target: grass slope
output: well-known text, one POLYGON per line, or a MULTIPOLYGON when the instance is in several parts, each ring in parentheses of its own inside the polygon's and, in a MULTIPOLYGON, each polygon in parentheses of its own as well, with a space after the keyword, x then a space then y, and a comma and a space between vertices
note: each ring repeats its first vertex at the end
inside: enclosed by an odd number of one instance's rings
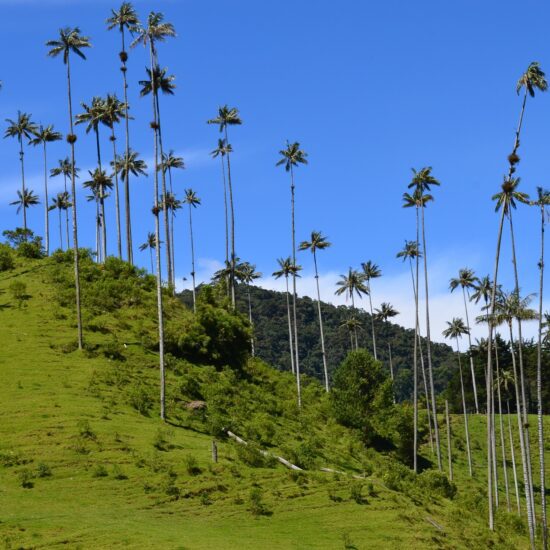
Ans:
MULTIPOLYGON (((85 315, 87 352, 74 351, 75 328, 70 308, 60 307, 54 280, 60 270, 70 275, 70 264, 58 266, 53 260, 17 260, 16 269, 0 274, 0 365, 2 421, 0 425, 0 542, 6 548, 186 548, 190 549, 235 548, 327 549, 342 548, 527 548, 523 523, 502 511, 497 518, 499 533, 489 533, 485 527, 482 417, 472 418, 477 480, 469 483, 459 435, 455 439, 457 494, 454 499, 445 498, 418 477, 405 481, 409 474, 390 457, 361 447, 358 436, 338 426, 327 416, 327 401, 319 385, 311 380, 304 383, 304 412, 298 416, 294 402, 292 377, 256 363, 248 368, 249 379, 232 388, 232 374, 171 359, 168 377, 168 409, 171 425, 158 420, 156 405, 136 410, 157 392, 156 354, 139 343, 139 336, 150 329, 154 292, 140 305, 85 315), (212 418, 186 410, 184 404, 195 390, 205 397, 209 407, 240 434, 311 468, 298 474, 258 457, 226 439, 219 439, 219 463, 211 462, 212 418), (27 295, 19 308, 9 291, 13 280, 25 282, 27 295), (319 472, 321 465, 368 476, 363 482, 348 475, 319 472), (199 380, 201 390, 193 389, 193 380, 199 380), (228 411, 219 405, 226 398, 228 411)), ((168 302, 169 316, 187 315, 179 304, 168 302)), ((461 418, 456 416, 454 430, 459 434, 461 418)), ((426 447, 426 460, 433 459, 426 447)))

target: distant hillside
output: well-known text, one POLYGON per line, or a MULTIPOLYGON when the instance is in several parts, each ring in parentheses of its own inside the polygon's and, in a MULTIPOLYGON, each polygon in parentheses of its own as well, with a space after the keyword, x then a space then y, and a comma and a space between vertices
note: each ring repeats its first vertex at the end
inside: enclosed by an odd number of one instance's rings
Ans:
MULTIPOLYGON (((256 354, 269 364, 281 370, 290 370, 286 298, 284 293, 251 286, 252 309, 255 330, 256 354)), ((377 356, 389 369, 389 355, 388 344, 391 344, 395 378, 395 389, 399 400, 409 399, 412 394, 412 376, 414 331, 395 324, 376 321, 377 356)), ((322 379, 322 360, 316 302, 308 297, 298 298, 298 319, 300 366, 303 373, 322 379)), ((329 373, 332 374, 350 349, 350 339, 348 329, 340 325, 349 318, 350 308, 346 306, 337 306, 322 302, 322 308, 329 373)), ((432 353, 436 391, 439 393, 445 390, 456 369, 456 360, 450 347, 444 344, 432 343, 432 353)), ((370 315, 360 309, 357 314, 362 326, 359 335, 360 346, 364 347, 372 352, 371 325, 370 315)), ((248 306, 245 287, 241 286, 237 292, 237 304, 240 311, 247 312, 248 306)), ((183 301, 188 304, 193 303, 190 291, 184 291, 181 295, 183 301)))

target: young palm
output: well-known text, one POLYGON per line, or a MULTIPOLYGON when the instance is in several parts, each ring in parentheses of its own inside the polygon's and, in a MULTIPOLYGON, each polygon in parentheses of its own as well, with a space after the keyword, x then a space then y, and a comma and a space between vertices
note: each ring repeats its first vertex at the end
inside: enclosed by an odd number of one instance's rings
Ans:
POLYGON ((143 176, 147 176, 147 165, 143 159, 139 159, 139 153, 130 149, 128 157, 124 156, 118 156, 114 165, 111 161, 111 167, 119 173, 120 173, 122 179, 126 179, 126 170, 129 170, 132 175, 136 177, 143 176))
MULTIPOLYGON (((375 309, 375 313, 374 318, 379 321, 387 323, 390 318, 397 316, 399 312, 393 308, 391 304, 383 302, 379 309, 375 309)), ((392 384, 394 381, 394 375, 392 357, 392 353, 391 342, 388 342, 389 359, 390 373, 392 384)), ((393 397, 394 404, 396 401, 395 394, 394 392, 393 397)))
POLYGON ((122 244, 120 206, 119 187, 118 173, 116 160, 117 158, 115 124, 118 124, 125 115, 127 110, 127 105, 119 100, 114 94, 108 94, 105 99, 103 113, 101 122, 108 127, 111 131, 110 141, 112 142, 113 150, 113 159, 110 164, 114 168, 113 172, 114 178, 116 223, 117 231, 117 250, 119 259, 122 259, 122 244))
POLYGON ((146 242, 139 246, 139 251, 144 251, 148 249, 150 254, 151 272, 152 276, 154 273, 153 256, 152 252, 156 247, 156 243, 157 243, 155 235, 153 232, 148 232, 147 238, 146 242))
MULTIPOLYGON (((23 140, 25 137, 30 143, 36 135, 38 128, 36 124, 31 119, 32 115, 18 111, 18 115, 16 120, 6 119, 9 125, 5 132, 4 137, 5 138, 9 137, 16 138, 19 144, 19 154, 22 180, 21 197, 27 196, 25 184, 24 151, 23 140)), ((22 208, 23 220, 23 228, 27 230, 26 208, 22 208)))
MULTIPOLYGON (((84 111, 76 116, 75 125, 86 124, 86 134, 93 130, 96 141, 97 168, 101 173, 103 170, 102 165, 100 141, 99 127, 104 119, 106 106, 105 101, 102 97, 95 96, 89 105, 83 102, 81 104, 84 111)), ((103 189, 98 191, 100 215, 103 221, 101 239, 105 259, 107 253, 107 238, 105 209, 104 198, 106 195, 103 189)))
MULTIPOLYGON (((57 194, 57 196, 52 198, 52 203, 48 209, 53 210, 58 209, 59 223, 60 249, 62 250, 64 249, 63 244, 62 219, 62 211, 67 212, 71 205, 70 200, 69 193, 66 191, 57 194)), ((66 236, 67 248, 69 248, 69 235, 68 226, 67 224, 66 236)))
MULTIPOLYGON (((300 147, 299 142, 289 143, 287 140, 287 148, 279 151, 282 158, 276 163, 276 166, 285 165, 285 172, 290 172, 291 184, 291 222, 292 244, 292 255, 293 265, 296 265, 295 219, 295 194, 294 171, 300 164, 306 165, 308 163, 307 159, 307 155, 300 147)), ((300 375, 297 320, 296 303, 297 299, 296 284, 296 271, 292 277, 293 287, 293 306, 294 338, 295 364, 298 392, 298 402, 300 408, 301 406, 301 396, 300 375)))
POLYGON ((219 157, 221 161, 224 200, 225 222, 225 261, 229 262, 229 229, 228 210, 227 189, 225 165, 224 157, 233 151, 230 144, 227 144, 225 139, 220 138, 218 141, 218 146, 210 153, 213 159, 219 157))
POLYGON ((71 74, 70 65, 71 53, 85 60, 86 58, 82 50, 91 46, 88 37, 82 36, 78 27, 74 28, 67 27, 59 30, 59 39, 48 41, 45 45, 50 48, 48 52, 48 56, 55 57, 62 55, 63 62, 67 69, 68 110, 69 120, 69 133, 66 138, 71 147, 71 193, 73 232, 74 264, 77 325, 78 346, 81 351, 83 344, 81 306, 80 301, 80 286, 78 240, 76 191, 75 149, 76 135, 74 134, 73 121, 71 87, 71 74))
POLYGON ((46 255, 49 255, 49 211, 48 204, 49 200, 48 193, 48 181, 47 158, 47 143, 62 140, 62 134, 54 130, 53 126, 51 125, 44 127, 41 124, 39 128, 35 133, 35 137, 30 142, 33 146, 42 145, 43 147, 44 177, 45 224, 45 247, 46 255))
POLYGON ((427 252, 425 228, 425 217, 424 212, 427 204, 433 200, 433 196, 428 193, 433 185, 439 186, 440 182, 431 174, 432 167, 425 167, 417 171, 413 168, 413 178, 408 187, 414 190, 413 196, 407 193, 404 194, 404 207, 408 207, 415 206, 417 219, 417 245, 419 248, 419 213, 421 213, 421 221, 422 243, 424 266, 425 299, 426 313, 426 348, 428 364, 428 375, 430 388, 432 407, 432 414, 438 465, 439 470, 442 470, 441 455, 439 436, 439 430, 437 416, 437 410, 433 377, 433 370, 431 352, 431 341, 430 326, 427 257, 427 252))
POLYGON ((183 202, 189 206, 189 220, 190 234, 191 256, 192 269, 191 274, 192 278, 193 306, 194 312, 196 312, 196 281, 195 264, 194 241, 193 235, 192 214, 193 209, 200 205, 201 201, 194 191, 191 189, 185 189, 185 198, 183 202))
POLYGON ((542 384, 542 353, 544 320, 543 305, 544 277, 544 235, 545 231, 546 209, 550 202, 550 192, 538 186, 537 191, 537 200, 530 203, 533 206, 538 207, 540 214, 540 233, 541 231, 540 244, 539 277, 538 325, 537 344, 537 373, 536 377, 537 397, 537 424, 538 432, 540 489, 541 493, 541 513, 543 548, 547 548, 548 544, 545 473, 543 409, 542 384))
POLYGON ((350 350, 353 351, 356 349, 355 345, 354 336, 357 334, 358 330, 362 328, 361 322, 354 316, 352 316, 345 320, 341 323, 340 327, 344 327, 348 329, 349 334, 350 338, 350 350))
POLYGON ((468 295, 468 301, 470 300, 469 293, 469 289, 474 289, 478 279, 475 275, 474 271, 468 268, 463 268, 459 270, 458 277, 450 279, 450 287, 451 293, 460 286, 462 290, 466 319, 466 327, 468 330, 469 347, 468 351, 470 362, 473 389, 475 406, 476 413, 479 414, 479 409, 477 393, 477 387, 474 368, 473 357, 471 353, 471 333, 469 319, 469 315, 467 303, 467 293, 468 295))
MULTIPOLYGON (((125 126, 125 154, 124 159, 130 158, 129 115, 127 88, 127 65, 128 55, 125 44, 125 35, 126 31, 132 32, 139 24, 139 19, 131 3, 127 2, 123 2, 118 11, 111 10, 112 15, 106 22, 108 26, 108 30, 118 29, 121 35, 121 42, 122 48, 119 55, 122 64, 121 69, 123 79, 124 103, 127 107, 124 112, 125 126)), ((131 214, 130 199, 129 176, 131 172, 127 166, 124 172, 125 208, 125 216, 127 251, 127 259, 129 263, 133 263, 133 255, 131 225, 131 214)))
MULTIPOLYGON (((17 207, 16 213, 19 214, 21 210, 26 211, 29 207, 34 206, 40 204, 38 196, 34 194, 33 190, 26 189, 23 193, 18 190, 17 193, 18 199, 10 203, 10 205, 18 206, 17 207)), ((25 229, 27 229, 25 225, 25 229)))
POLYGON ((233 186, 231 173, 230 154, 233 151, 230 145, 228 137, 228 127, 243 124, 239 112, 237 108, 225 105, 218 108, 218 115, 214 118, 207 121, 207 124, 214 124, 218 125, 220 133, 224 134, 224 152, 222 155, 222 163, 225 156, 227 163, 227 179, 229 195, 231 227, 231 259, 232 271, 230 275, 230 283, 231 295, 233 307, 235 307, 235 282, 234 278, 235 262, 235 214, 233 192, 233 186))
MULTIPOLYGON (((244 262, 237 266, 237 272, 239 281, 245 285, 247 290, 248 304, 249 322, 253 330, 254 327, 252 312, 250 286, 257 279, 261 278, 262 274, 256 271, 256 266, 248 262, 244 262)), ((252 333, 251 338, 251 354, 253 358, 255 355, 255 347, 254 336, 252 333)))
MULTIPOLYGON (((64 192, 68 194, 67 179, 71 177, 71 164, 70 160, 67 156, 65 159, 58 159, 58 166, 50 170, 50 177, 56 177, 63 174, 64 186, 64 192)), ((67 248, 70 248, 69 241, 69 211, 72 205, 71 203, 65 211, 65 218, 67 238, 67 248)), ((75 166, 75 178, 79 178, 78 173, 81 170, 75 166)), ((70 202, 70 195, 69 197, 69 204, 70 202)))
MULTIPOLYGON (((336 295, 346 294, 346 299, 349 297, 352 303, 352 314, 355 315, 355 305, 354 296, 356 295, 360 298, 368 292, 367 288, 364 282, 364 276, 359 272, 350 267, 347 275, 342 274, 340 279, 337 283, 338 288, 335 292, 336 295)), ((355 328, 354 331, 355 349, 358 349, 358 340, 357 331, 355 328)))
POLYGON ((456 345, 456 351, 458 362, 461 387, 462 405, 463 410, 468 459, 469 473, 471 478, 473 474, 470 441, 468 423, 468 416, 466 406, 465 394, 460 352, 459 339, 464 335, 469 335, 470 330, 461 318, 453 318, 451 322, 447 322, 447 327, 443 332, 443 337, 451 339, 455 339, 456 345))
POLYGON ((376 340, 375 333, 374 316, 372 304, 371 289, 371 281, 372 279, 381 277, 382 273, 378 265, 374 264, 372 261, 368 260, 367 262, 361 264, 365 282, 366 280, 367 294, 369 298, 371 321, 372 338, 373 346, 373 354, 376 361, 377 357, 376 340))
MULTIPOLYGON (((160 104, 158 92, 160 91, 164 94, 170 95, 174 95, 175 85, 173 82, 175 78, 173 75, 167 75, 167 68, 162 69, 157 65, 152 70, 146 69, 148 79, 138 82, 142 87, 139 94, 143 97, 152 93, 154 103, 156 110, 153 124, 157 135, 159 152, 161 161, 155 163, 155 169, 161 173, 161 193, 164 198, 167 192, 166 183, 166 171, 162 169, 162 160, 164 157, 162 131, 161 123, 160 104)), ((166 251, 167 277, 170 284, 174 287, 174 274, 172 268, 172 253, 173 245, 170 238, 170 232, 168 211, 162 202, 163 218, 166 242, 166 251)))
POLYGON ((323 250, 331 246, 331 243, 319 232, 313 230, 309 241, 304 241, 298 246, 299 251, 308 250, 312 251, 314 262, 315 276, 317 291, 317 297, 318 315, 320 331, 321 344, 323 363, 325 382, 325 388, 328 393, 329 389, 329 381, 325 346, 321 306, 321 302, 317 261, 317 250, 323 250))
POLYGON ((293 334, 291 316, 289 284, 288 280, 290 275, 300 277, 299 272, 302 267, 294 265, 290 257, 286 258, 281 258, 277 259, 280 269, 271 274, 277 279, 283 276, 285 277, 286 287, 286 293, 287 313, 288 321, 289 343, 291 370, 292 374, 295 374, 293 334))
MULTIPOLYGON (((163 42, 166 38, 175 36, 175 30, 172 24, 165 22, 163 14, 156 12, 151 12, 148 16, 146 24, 136 26, 137 37, 132 44, 133 46, 140 43, 149 48, 150 66, 149 73, 152 91, 152 97, 154 141, 154 194, 155 242, 160 243, 159 208, 158 178, 160 121, 158 117, 158 97, 157 82, 155 78, 151 78, 154 74, 154 70, 158 65, 158 59, 156 47, 158 42, 163 42)), ((160 379, 160 413, 161 419, 165 420, 165 379, 164 356, 164 323, 162 305, 162 287, 160 253, 160 246, 156 246, 157 305, 159 330, 159 357, 160 379)), ((167 210, 164 209, 166 226, 167 210)), ((166 190, 163 188, 163 196, 166 196, 166 190)), ((160 143, 160 151, 162 156, 162 147, 160 143)), ((170 282, 170 277, 171 273, 168 273, 170 282)), ((163 183, 165 179, 163 174, 163 183)))

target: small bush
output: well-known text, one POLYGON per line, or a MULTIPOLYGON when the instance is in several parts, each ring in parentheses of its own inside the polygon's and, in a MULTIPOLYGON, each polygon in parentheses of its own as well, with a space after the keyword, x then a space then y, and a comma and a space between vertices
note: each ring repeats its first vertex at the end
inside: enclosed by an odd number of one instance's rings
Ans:
POLYGON ((34 487, 33 477, 34 478, 32 471, 28 468, 24 468, 19 472, 18 476, 18 480, 21 486, 21 487, 29 489, 34 487))
POLYGON ((456 485, 448 479, 447 475, 442 472, 431 470, 426 470, 419 475, 419 479, 422 485, 433 494, 439 496, 450 499, 453 499, 457 491, 456 485))
POLYGON ((144 416, 148 416, 151 409, 153 405, 153 400, 148 390, 142 383, 138 381, 138 382, 133 384, 129 389, 128 396, 130 405, 144 416))
POLYGON ((37 466, 37 475, 40 479, 41 478, 51 477, 52 474, 51 469, 48 465, 42 462, 40 462, 37 466))
POLYGON ((200 467, 198 466, 198 462, 195 456, 189 454, 185 456, 184 461, 185 468, 188 474, 194 476, 199 475, 202 471, 200 467))
POLYGON ((10 283, 9 288, 12 297, 17 303, 19 308, 21 308, 24 302, 28 299, 27 290, 27 286, 23 281, 19 280, 15 280, 10 283))
POLYGON ((173 437, 173 432, 170 430, 166 430, 159 428, 156 433, 153 442, 153 446, 157 449, 161 451, 166 451, 173 447, 170 442, 173 437))
POLYGON ((23 465, 32 461, 24 457, 19 453, 12 451, 0 451, 0 466, 11 467, 19 465, 23 465))
POLYGON ((128 479, 128 477, 118 465, 114 465, 113 470, 113 475, 114 479, 119 480, 124 480, 128 479))
POLYGON ((248 509, 253 516, 271 515, 271 513, 264 503, 261 489, 259 487, 255 487, 251 489, 249 494, 248 505, 248 509))
POLYGON ((200 500, 201 504, 205 506, 213 504, 213 501, 208 491, 202 491, 200 495, 200 500))
POLYGON ((87 419, 80 419, 77 425, 80 437, 84 439, 95 440, 97 439, 97 435, 95 433, 92 429, 87 419))
POLYGON ((333 501, 334 502, 342 502, 342 500, 343 500, 341 496, 339 496, 333 488, 329 488, 327 491, 328 496, 329 500, 333 501))
POLYGON ((2 243, 0 246, 0 272, 7 271, 13 269, 15 264, 11 247, 9 245, 2 243))
POLYGON ((363 496, 363 483, 357 481, 353 481, 350 485, 350 498, 358 504, 362 504, 367 503, 363 496))
POLYGON ((266 466, 266 457, 260 452, 260 448, 256 445, 252 443, 247 444, 249 445, 237 445, 235 446, 238 459, 245 464, 249 466, 258 468, 266 466))
POLYGON ((108 472, 104 465, 100 464, 98 464, 94 469, 92 475, 95 478, 107 477, 108 476, 108 472))

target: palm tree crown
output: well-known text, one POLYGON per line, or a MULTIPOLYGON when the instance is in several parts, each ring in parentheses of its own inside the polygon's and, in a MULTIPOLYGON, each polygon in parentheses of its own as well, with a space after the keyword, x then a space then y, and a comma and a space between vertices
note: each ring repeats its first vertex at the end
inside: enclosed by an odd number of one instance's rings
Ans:
POLYGON ((9 125, 5 132, 4 137, 13 137, 17 138, 18 142, 21 143, 23 138, 26 138, 30 141, 35 137, 38 131, 38 127, 31 119, 31 114, 18 111, 18 115, 16 120, 6 119, 9 125))
POLYGON ((221 132, 225 131, 227 126, 234 125, 241 125, 242 123, 238 109, 234 107, 230 107, 227 105, 218 108, 218 116, 214 118, 207 121, 208 124, 217 124, 219 127, 219 131, 221 132))
POLYGON ((422 257, 422 253, 420 252, 418 244, 414 241, 409 241, 405 240, 405 244, 403 249, 396 254, 396 258, 403 258, 403 261, 406 261, 408 259, 413 259, 417 257, 422 257))
POLYGON ((300 164, 308 164, 307 157, 308 156, 300 147, 300 142, 289 143, 287 140, 287 148, 279 151, 279 153, 282 157, 276 164, 276 166, 285 165, 285 169, 288 173, 293 167, 296 167, 300 164))
POLYGON ((25 192, 17 191, 18 199, 9 204, 18 206, 17 213, 19 213, 23 207, 26 209, 32 206, 40 204, 38 196, 31 190, 25 189, 25 192))
POLYGON ((338 288, 335 292, 336 295, 341 295, 345 293, 347 297, 353 298, 354 293, 359 297, 368 294, 368 290, 364 282, 364 275, 350 267, 347 275, 340 275, 341 279, 337 283, 338 288))
POLYGON ((503 206, 505 215, 509 215, 511 209, 516 209, 517 207, 516 201, 526 204, 529 200, 529 196, 525 193, 516 190, 520 182, 520 178, 505 177, 501 187, 502 191, 492 196, 492 200, 496 201, 495 211, 499 210, 503 206))
POLYGON ((433 185, 439 186, 440 182, 436 178, 431 175, 432 167, 425 167, 417 171, 413 168, 412 170, 413 174, 413 178, 409 184, 407 188, 413 188, 419 190, 423 195, 426 191, 430 191, 430 187, 433 185))
POLYGON ((518 95, 524 86, 531 97, 535 97, 535 88, 543 92, 549 88, 545 77, 545 73, 541 70, 538 62, 531 62, 526 70, 517 82, 516 89, 518 95))
POLYGON ((390 303, 382 302, 379 309, 375 309, 375 319, 387 322, 389 318, 396 317, 399 313, 390 303))
POLYGON ((449 285, 451 292, 452 292, 460 286, 461 288, 468 289, 475 288, 475 285, 478 279, 473 270, 468 268, 463 268, 459 270, 458 277, 451 279, 449 285))
POLYGON ((442 333, 445 338, 454 338, 456 339, 468 334, 469 334, 469 330, 461 318, 455 317, 451 321, 447 321, 447 327, 442 333))
POLYGON ((312 231, 311 236, 309 241, 303 241, 299 244, 298 249, 299 251, 309 250, 313 253, 319 250, 323 250, 331 246, 331 244, 328 240, 327 237, 323 236, 321 232, 316 231, 312 231))
POLYGON ((137 14, 133 6, 130 2, 123 2, 118 11, 111 9, 112 16, 106 20, 108 31, 117 28, 122 32, 127 29, 132 33, 138 25, 139 21, 137 14))
POLYGON ((83 59, 87 59, 85 55, 82 51, 83 48, 91 47, 89 38, 80 34, 80 29, 77 27, 74 28, 66 27, 59 30, 59 39, 46 42, 46 46, 51 48, 47 55, 51 57, 56 57, 61 54, 63 54, 63 63, 67 65, 69 58, 70 51, 74 53, 83 59))

